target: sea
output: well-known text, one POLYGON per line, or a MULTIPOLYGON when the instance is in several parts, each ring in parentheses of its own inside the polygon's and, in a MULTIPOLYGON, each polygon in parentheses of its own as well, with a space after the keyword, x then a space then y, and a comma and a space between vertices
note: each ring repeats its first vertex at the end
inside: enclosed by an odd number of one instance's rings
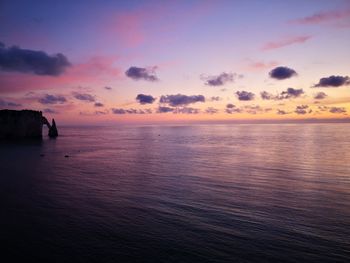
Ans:
POLYGON ((58 126, 60 136, 52 140, 46 136, 40 141, 0 142, 0 262, 262 262, 350 262, 350 124, 345 123, 319 124, 209 124, 187 125, 119 125, 108 127, 80 127, 58 126))

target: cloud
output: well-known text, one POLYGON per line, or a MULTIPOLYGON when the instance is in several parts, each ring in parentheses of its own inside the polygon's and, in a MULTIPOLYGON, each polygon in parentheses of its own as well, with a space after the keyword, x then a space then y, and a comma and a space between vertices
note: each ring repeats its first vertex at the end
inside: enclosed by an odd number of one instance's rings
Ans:
POLYGON ((290 78, 297 75, 296 71, 290 68, 282 66, 274 68, 272 71, 269 72, 270 77, 278 80, 282 80, 290 78))
POLYGON ((318 109, 321 111, 326 111, 330 108, 327 106, 318 106, 318 109))
POLYGON ((102 107, 105 105, 103 103, 97 102, 93 105, 96 107, 102 107))
POLYGON ((338 87, 348 85, 350 85, 350 78, 347 76, 336 76, 332 75, 332 76, 322 78, 318 81, 320 82, 316 84, 312 87, 338 87))
POLYGON ((112 108, 112 113, 115 114, 148 114, 152 113, 152 110, 150 109, 137 109, 129 108, 131 109, 116 108, 112 108))
POLYGON ((231 114, 236 113, 240 113, 243 111, 239 108, 235 108, 231 109, 226 108, 225 111, 226 113, 231 114))
POLYGON ((302 106, 297 106, 295 110, 295 114, 296 113, 300 115, 303 115, 308 113, 307 109, 310 107, 307 105, 300 105, 302 106))
POLYGON ((343 107, 331 107, 329 110, 330 113, 335 113, 333 114, 340 113, 345 113, 348 111, 343 107))
POLYGON ((205 113, 210 114, 215 114, 219 112, 219 110, 215 108, 211 107, 209 107, 205 109, 205 113))
POLYGON ((281 91, 280 97, 284 98, 282 99, 287 99, 299 97, 304 94, 304 93, 303 89, 297 89, 291 88, 287 88, 287 90, 282 92, 281 91))
POLYGON ((299 115, 302 115, 307 114, 307 111, 303 109, 296 109, 295 112, 296 113, 299 115))
POLYGON ((95 111, 95 115, 106 115, 108 112, 109 111, 95 111))
POLYGON ((38 102, 42 104, 62 104, 66 102, 67 101, 65 97, 61 95, 51 95, 47 94, 43 96, 44 97, 38 99, 38 102))
POLYGON ((107 15, 101 21, 103 26, 101 28, 103 33, 102 36, 105 41, 114 45, 122 46, 124 48, 130 49, 141 47, 141 45, 146 43, 156 47, 165 45, 169 50, 169 43, 173 43, 175 39, 171 36, 177 35, 182 30, 192 25, 197 23, 199 18, 208 13, 211 8, 212 4, 202 3, 202 2, 186 7, 186 12, 176 7, 176 3, 166 5, 150 4, 133 8, 129 11, 125 9, 115 10, 110 10, 113 15, 107 15), (161 32, 161 38, 159 35, 161 32))
POLYGON ((174 110, 174 108, 163 106, 159 106, 157 110, 157 113, 164 113, 173 112, 174 110))
POLYGON ((196 108, 188 107, 178 107, 173 110, 173 113, 178 114, 196 114, 200 113, 200 110, 196 108))
POLYGON ((73 92, 74 99, 75 98, 79 100, 89 102, 93 102, 95 101, 95 97, 89 94, 85 93, 83 93, 73 92))
POLYGON ((212 101, 219 101, 222 99, 218 96, 212 96, 212 98, 211 96, 209 100, 212 101))
POLYGON ((26 74, 10 72, 2 72, 0 75, 0 90, 5 91, 16 92, 34 90, 45 90, 50 89, 54 90, 64 88, 81 85, 86 85, 101 86, 112 79, 118 79, 121 73, 120 69, 115 67, 116 56, 95 56, 90 58, 84 63, 73 65, 67 69, 65 73, 56 77, 46 75, 26 74))
POLYGON ((310 16, 290 21, 292 22, 290 23, 296 24, 307 25, 314 24, 318 24, 331 21, 339 20, 350 17, 350 9, 345 9, 347 10, 337 10, 322 12, 316 13, 310 16))
POLYGON ((235 93, 237 97, 240 101, 249 101, 254 100, 255 96, 255 94, 251 92, 243 91, 238 91, 235 93))
POLYGON ((304 93, 303 89, 301 89, 287 88, 287 90, 275 95, 270 93, 266 91, 262 91, 260 94, 261 98, 264 100, 279 100, 295 98, 299 97, 304 94, 304 93))
POLYGON ((14 46, 6 48, 3 43, 0 47, 0 70, 12 72, 31 73, 38 75, 42 75, 57 76, 63 73, 64 71, 70 64, 67 58, 63 54, 59 53, 51 56, 42 51, 37 51, 25 49, 21 49, 20 47, 14 46))
POLYGON ((112 90, 112 87, 106 86, 103 88, 107 90, 112 90))
POLYGON ((156 98, 150 95, 140 94, 138 94, 136 98, 136 100, 138 100, 140 104, 152 104, 156 99, 156 98))
POLYGON ((21 106, 21 104, 15 103, 16 102, 6 101, 2 99, 0 99, 0 107, 17 107, 21 106))
POLYGON ((175 94, 177 95, 166 95, 161 96, 159 102, 162 103, 169 104, 169 105, 174 107, 178 106, 182 106, 198 102, 205 102, 205 97, 202 95, 194 95, 190 96, 179 94, 175 94))
POLYGON ((134 80, 144 80, 153 82, 159 80, 155 74, 155 70, 157 69, 156 65, 155 67, 145 68, 136 67, 132 66, 125 72, 126 76, 134 80))
POLYGON ((112 113, 117 114, 126 114, 126 110, 119 108, 120 109, 112 108, 112 113))
POLYGON ((315 94, 314 99, 321 100, 321 99, 325 99, 327 96, 328 95, 324 92, 317 92, 319 93, 315 94))
POLYGON ((235 73, 228 73, 224 72, 220 74, 213 76, 201 76, 201 80, 205 80, 205 85, 212 86, 222 86, 228 82, 233 82, 237 77, 239 78, 243 77, 242 75, 238 75, 235 73))
POLYGON ((236 113, 240 113, 243 111, 239 108, 238 108, 234 105, 230 103, 226 105, 226 107, 225 112, 231 114, 236 113))
POLYGON ((245 112, 250 114, 254 114, 254 115, 258 113, 263 111, 263 109, 259 106, 247 106, 249 107, 244 107, 245 112))
POLYGON ((83 111, 79 112, 79 115, 84 116, 99 116, 108 114, 110 112, 107 110, 103 111, 99 111, 89 112, 85 112, 83 111))
POLYGON ((43 110, 44 113, 54 114, 58 114, 59 112, 56 111, 56 110, 48 108, 44 109, 43 110))
POLYGON ((272 68, 277 66, 279 63, 275 61, 264 62, 264 61, 253 61, 248 65, 248 69, 256 71, 264 70, 272 68))
POLYGON ((277 109, 277 110, 276 114, 280 115, 284 115, 289 114, 289 113, 283 110, 277 109))
POLYGON ((276 95, 276 96, 266 91, 262 91, 260 94, 261 98, 264 100, 276 100, 278 99, 278 95, 276 95))
POLYGON ((306 36, 302 36, 290 37, 276 41, 272 42, 269 42, 264 45, 263 45, 261 49, 265 51, 269 50, 278 49, 287 46, 295 44, 299 44, 304 43, 310 39, 312 37, 308 35, 306 36))
POLYGON ((261 106, 257 105, 247 105, 243 107, 244 111, 250 114, 255 114, 268 112, 272 110, 272 108, 262 108, 261 106))

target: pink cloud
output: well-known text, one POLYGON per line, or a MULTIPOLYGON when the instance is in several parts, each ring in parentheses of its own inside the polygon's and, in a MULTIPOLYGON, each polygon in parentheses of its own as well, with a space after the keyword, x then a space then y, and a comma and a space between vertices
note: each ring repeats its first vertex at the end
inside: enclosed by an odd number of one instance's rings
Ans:
POLYGON ((350 9, 345 9, 347 10, 339 10, 324 12, 320 12, 313 15, 298 19, 290 21, 291 23, 296 24, 317 24, 325 22, 333 21, 338 20, 345 18, 349 18, 350 16, 350 9))
POLYGON ((141 9, 124 12, 118 12, 107 18, 104 24, 103 39, 112 42, 120 43, 129 48, 133 48, 145 44, 159 45, 161 43, 167 43, 177 38, 176 33, 181 28, 188 28, 190 23, 198 22, 199 18, 206 15, 212 10, 214 5, 209 1, 203 1, 199 4, 195 4, 185 12, 174 2, 166 5, 159 5, 155 6, 151 4, 141 9))
POLYGON ((252 61, 247 67, 248 70, 257 71, 265 70, 270 69, 277 66, 279 63, 276 61, 271 61, 267 62, 261 61, 252 61))
POLYGON ((0 81, 1 85, 0 90, 2 92, 9 93, 25 91, 30 91, 59 88, 64 88, 68 86, 81 85, 90 85, 99 84, 103 85, 105 81, 113 80, 121 76, 121 70, 113 65, 117 59, 116 56, 105 57, 101 56, 96 56, 91 58, 86 62, 74 65, 67 70, 64 74, 56 77, 48 76, 43 76, 13 72, 6 72, 0 73, 0 81))
POLYGON ((150 19, 150 14, 140 10, 140 11, 118 14, 112 18, 112 20, 106 28, 107 32, 112 38, 115 38, 123 42, 124 45, 135 47, 141 44, 145 41, 145 34, 143 28, 144 22, 150 19))
POLYGON ((264 45, 263 45, 261 49, 265 51, 268 50, 276 49, 291 45, 297 44, 301 44, 306 42, 307 41, 312 37, 310 36, 297 36, 295 37, 290 37, 273 42, 269 42, 264 45))

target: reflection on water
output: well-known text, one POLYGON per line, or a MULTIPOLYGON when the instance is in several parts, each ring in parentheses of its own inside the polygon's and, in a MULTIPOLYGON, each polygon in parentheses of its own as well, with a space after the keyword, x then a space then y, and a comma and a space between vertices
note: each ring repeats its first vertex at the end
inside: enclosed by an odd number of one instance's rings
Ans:
POLYGON ((350 125, 346 124, 222 125, 120 127, 60 128, 61 136, 54 140, 44 139, 43 143, 0 143, 0 194, 1 210, 0 223, 2 251, 15 258, 19 256, 49 262, 236 262, 270 262, 274 260, 289 262, 304 261, 349 261, 350 254, 350 125))

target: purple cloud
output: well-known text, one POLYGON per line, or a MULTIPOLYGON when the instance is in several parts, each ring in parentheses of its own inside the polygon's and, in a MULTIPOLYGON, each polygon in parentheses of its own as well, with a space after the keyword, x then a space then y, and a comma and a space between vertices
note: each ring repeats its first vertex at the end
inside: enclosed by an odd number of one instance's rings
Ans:
POLYGON ((235 93, 237 97, 240 101, 249 101, 254 100, 255 96, 255 94, 251 92, 243 91, 238 91, 235 93))
POLYGON ((295 98, 299 97, 304 94, 304 93, 303 89, 299 89, 289 88, 285 91, 283 91, 279 94, 274 95, 266 91, 262 91, 260 94, 262 99, 265 100, 279 100, 295 98))
POLYGON ((315 84, 314 87, 338 87, 348 85, 350 85, 350 78, 347 76, 335 76, 333 75, 328 77, 322 78, 319 81, 319 83, 315 84))
POLYGON ((59 112, 56 111, 56 110, 48 108, 44 109, 43 110, 44 113, 54 114, 58 114, 59 112))
POLYGON ((327 96, 328 95, 324 92, 318 92, 314 97, 314 99, 319 100, 325 99, 327 96))
POLYGON ((329 110, 330 113, 335 113, 333 114, 340 113, 345 113, 348 111, 343 107, 331 107, 329 110))
POLYGON ((304 93, 303 89, 299 89, 289 88, 287 90, 282 92, 281 95, 282 97, 286 99, 290 98, 294 98, 299 97, 303 94, 304 94, 304 93))
POLYGON ((205 102, 205 97, 202 95, 192 95, 190 96, 181 94, 178 94, 174 95, 166 95, 161 96, 159 102, 162 103, 168 104, 173 107, 180 106, 182 106, 198 102, 205 102))
POLYGON ((222 99, 218 96, 212 96, 212 98, 211 96, 209 100, 212 101, 219 101, 222 99))
POLYGON ((307 105, 300 105, 302 106, 297 106, 295 110, 295 114, 296 113, 300 115, 303 115, 308 113, 307 109, 310 107, 307 105))
POLYGON ((173 112, 174 110, 174 108, 163 106, 159 106, 157 110, 157 113, 164 113, 173 112))
POLYGON ((6 101, 2 99, 0 99, 0 107, 17 107, 21 106, 21 104, 15 103, 16 102, 6 101))
POLYGON ((277 110, 276 114, 280 115, 284 115, 289 114, 289 113, 283 110, 277 109, 277 110))
POLYGON ((131 108, 129 109, 117 108, 113 108, 111 109, 113 114, 148 114, 152 113, 152 110, 150 109, 135 109, 131 108))
POLYGON ((188 107, 179 107, 174 109, 173 113, 178 114, 196 114, 200 113, 200 110, 196 108, 188 107))
POLYGON ((51 95, 47 94, 43 96, 44 97, 38 99, 38 102, 42 104, 62 104, 66 102, 67 101, 65 97, 61 95, 51 95))
POLYGON ((6 48, 4 44, 0 44, 0 70, 12 72, 33 73, 37 75, 42 75, 57 76, 63 73, 66 68, 71 65, 64 55, 59 53, 51 56, 42 51, 37 51, 25 49, 21 49, 20 47, 14 46, 6 48))
POLYGON ((206 76, 201 76, 201 80, 205 80, 205 85, 212 86, 222 86, 228 82, 233 82, 236 76, 237 77, 241 77, 241 75, 239 76, 235 73, 228 73, 224 72, 218 75, 205 77, 206 76))
POLYGON ((89 94, 85 93, 83 93, 73 92, 74 99, 75 98, 79 100, 89 102, 93 102, 95 101, 95 97, 89 94))
POLYGON ((269 73, 270 77, 278 80, 282 80, 290 78, 297 75, 296 71, 290 68, 281 66, 275 68, 271 71, 269 73))
POLYGON ((219 110, 212 107, 208 107, 207 109, 206 107, 205 113, 210 114, 214 114, 218 113, 219 110))
POLYGON ((226 107, 225 112, 229 114, 237 113, 241 113, 243 111, 239 108, 238 108, 234 105, 230 103, 226 105, 226 107))
POLYGON ((125 73, 125 75, 134 80, 144 80, 153 82, 159 80, 155 74, 155 71, 157 67, 145 68, 131 66, 125 73))
POLYGON ((93 105, 96 107, 102 107, 105 105, 103 103, 97 102, 93 105))
POLYGON ((143 105, 144 104, 152 104, 156 99, 156 98, 150 95, 140 94, 138 94, 136 98, 136 99, 139 103, 143 105))
POLYGON ((256 114, 261 113, 268 112, 272 110, 271 108, 262 108, 261 106, 257 105, 247 105, 242 108, 246 111, 244 112, 246 112, 250 114, 256 114))

